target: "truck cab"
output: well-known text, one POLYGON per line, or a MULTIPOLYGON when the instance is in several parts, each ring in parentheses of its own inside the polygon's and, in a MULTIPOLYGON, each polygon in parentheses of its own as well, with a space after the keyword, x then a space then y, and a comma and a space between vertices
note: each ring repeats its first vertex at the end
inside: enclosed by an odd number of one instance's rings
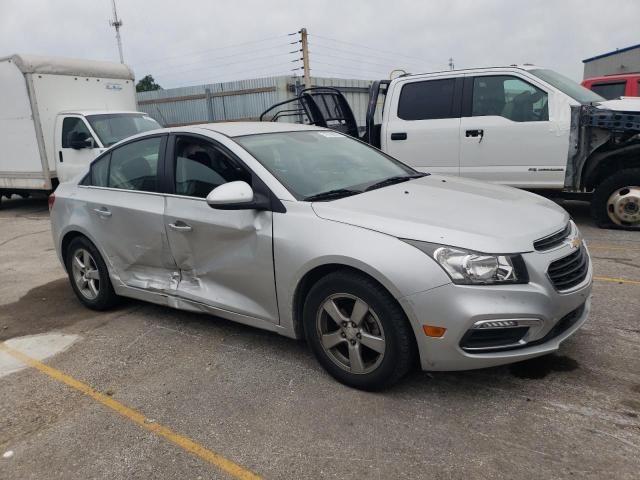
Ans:
POLYGON ((607 100, 619 98, 624 96, 631 97, 640 97, 640 73, 624 74, 595 77, 583 80, 582 85, 598 94, 607 100))
POLYGON ((161 127, 155 120, 143 113, 137 112, 89 111, 71 111, 59 113, 56 117, 54 132, 55 157, 57 177, 60 182, 67 181, 84 172, 93 159, 107 148, 132 135, 161 127))

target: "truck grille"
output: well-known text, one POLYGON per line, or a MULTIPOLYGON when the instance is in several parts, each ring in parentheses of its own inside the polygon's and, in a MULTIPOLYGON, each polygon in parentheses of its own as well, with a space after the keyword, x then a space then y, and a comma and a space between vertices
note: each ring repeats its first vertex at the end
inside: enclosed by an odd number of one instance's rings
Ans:
POLYGON ((589 258, 584 248, 580 248, 573 253, 551 263, 547 271, 549 278, 556 290, 561 291, 568 290, 580 284, 586 277, 588 270, 589 258))
POLYGON ((553 248, 559 245, 570 235, 571 231, 571 223, 568 223, 562 230, 546 237, 534 241, 534 249, 538 251, 545 251, 553 248))

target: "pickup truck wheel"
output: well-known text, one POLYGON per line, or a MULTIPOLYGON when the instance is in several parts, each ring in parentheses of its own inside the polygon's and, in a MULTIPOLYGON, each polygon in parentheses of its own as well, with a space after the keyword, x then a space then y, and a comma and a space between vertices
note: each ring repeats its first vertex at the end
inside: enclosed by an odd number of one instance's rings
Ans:
POLYGON ((404 312, 384 288, 367 276, 348 271, 339 271, 330 274, 320 280, 311 288, 304 305, 303 320, 307 340, 319 362, 327 372, 340 382, 355 388, 372 391, 384 389, 394 384, 404 376, 412 365, 416 354, 415 337, 404 312))
POLYGON ((627 169, 617 172, 603 181, 596 189, 592 201, 592 216, 600 228, 616 227, 632 230, 640 230, 640 169, 627 169))

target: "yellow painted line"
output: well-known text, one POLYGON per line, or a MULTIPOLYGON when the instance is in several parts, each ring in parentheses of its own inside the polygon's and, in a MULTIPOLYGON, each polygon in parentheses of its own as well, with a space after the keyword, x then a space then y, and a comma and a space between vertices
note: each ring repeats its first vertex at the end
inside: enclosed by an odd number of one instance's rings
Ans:
POLYGON ((620 283, 625 284, 640 285, 640 281, 619 278, 600 276, 595 276, 592 278, 596 281, 603 282, 620 283))
POLYGON ((258 475, 213 451, 208 449, 192 440, 160 424, 150 421, 141 413, 126 406, 110 397, 99 392, 88 385, 64 373, 26 355, 0 342, 0 350, 6 353, 55 380, 64 384, 82 393, 118 413, 147 430, 162 437, 186 451, 215 466, 236 479, 247 480, 261 479, 258 475))

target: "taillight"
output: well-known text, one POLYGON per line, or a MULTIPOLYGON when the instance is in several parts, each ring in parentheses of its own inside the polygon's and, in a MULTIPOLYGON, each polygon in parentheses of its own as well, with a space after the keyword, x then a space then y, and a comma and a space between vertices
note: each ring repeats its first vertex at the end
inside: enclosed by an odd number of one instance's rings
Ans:
POLYGON ((55 194, 53 193, 51 193, 48 198, 48 205, 49 211, 51 211, 54 205, 55 199, 55 194))

